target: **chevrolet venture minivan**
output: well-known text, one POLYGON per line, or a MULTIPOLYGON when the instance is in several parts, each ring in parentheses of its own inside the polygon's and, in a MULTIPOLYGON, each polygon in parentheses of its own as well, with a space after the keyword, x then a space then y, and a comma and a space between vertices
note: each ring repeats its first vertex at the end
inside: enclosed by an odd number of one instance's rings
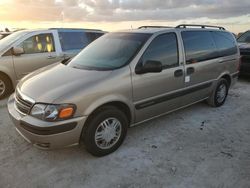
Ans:
POLYGON ((239 60, 240 56, 236 41, 233 35, 221 27, 189 25, 181 25, 174 28, 150 27, 144 26, 139 29, 106 34, 89 45, 67 64, 58 64, 38 70, 23 78, 17 86, 15 93, 8 100, 8 110, 18 132, 29 142, 40 148, 48 149, 74 145, 83 142, 90 153, 96 156, 104 156, 116 150, 122 143, 129 127, 201 101, 206 100, 212 107, 218 107, 224 104, 229 89, 237 80, 239 60))
POLYGON ((97 38, 104 34, 104 32, 100 30, 74 29, 55 28, 53 29, 21 30, 13 33, 1 40, 0 41, 0 99, 8 95, 16 85, 18 81, 24 76, 28 74, 37 69, 65 59, 70 58, 74 56, 82 50, 86 46, 97 38))

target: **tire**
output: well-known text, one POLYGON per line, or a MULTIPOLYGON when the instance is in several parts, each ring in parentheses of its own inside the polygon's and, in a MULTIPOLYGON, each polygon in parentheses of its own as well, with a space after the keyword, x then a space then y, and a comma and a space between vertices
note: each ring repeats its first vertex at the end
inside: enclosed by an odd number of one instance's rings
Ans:
POLYGON ((11 81, 6 75, 2 74, 0 74, 0 99, 2 99, 9 95, 11 93, 12 89, 12 85, 11 81))
POLYGON ((207 103, 211 106, 214 107, 218 107, 222 106, 225 102, 227 97, 229 88, 229 84, 226 79, 222 78, 220 78, 211 96, 207 99, 207 103))
POLYGON ((115 107, 111 106, 102 107, 89 117, 89 119, 83 129, 81 139, 85 145, 87 151, 93 155, 99 157, 107 155, 113 152, 118 149, 123 142, 126 136, 127 132, 128 124, 128 120, 125 114, 120 110, 115 107))

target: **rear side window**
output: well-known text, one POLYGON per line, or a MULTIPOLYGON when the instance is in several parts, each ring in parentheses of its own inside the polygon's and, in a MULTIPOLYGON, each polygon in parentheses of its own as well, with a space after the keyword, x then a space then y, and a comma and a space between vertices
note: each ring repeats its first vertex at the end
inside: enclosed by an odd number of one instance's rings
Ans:
POLYGON ((210 32, 206 31, 184 31, 183 33, 182 31, 182 36, 184 44, 185 51, 186 57, 186 64, 190 64, 197 63, 203 61, 210 60, 214 58, 218 57, 218 55, 215 43, 210 32))
POLYGON ((225 32, 212 32, 212 34, 214 38, 215 42, 220 54, 220 56, 228 56, 233 55, 237 53, 237 47, 235 41, 235 40, 232 34, 225 32))
POLYGON ((163 67, 164 68, 168 68, 175 67, 179 65, 178 56, 178 51, 177 38, 175 33, 167 33, 169 34, 165 34, 158 36, 154 39, 146 50, 142 58, 144 64, 147 61, 151 60, 154 61, 159 61, 162 63, 163 67))
POLYGON ((76 50, 78 50, 82 49, 88 45, 88 39, 85 33, 86 32, 59 32, 59 36, 62 48, 63 51, 76 50))
POLYGON ((89 42, 92 42, 104 34, 105 33, 98 33, 90 32, 86 32, 86 34, 89 40, 89 42))
POLYGON ((53 35, 50 33, 46 34, 41 34, 33 36, 23 41, 19 46, 23 48, 25 54, 45 53, 49 52, 53 52, 55 51, 54 44, 53 35))

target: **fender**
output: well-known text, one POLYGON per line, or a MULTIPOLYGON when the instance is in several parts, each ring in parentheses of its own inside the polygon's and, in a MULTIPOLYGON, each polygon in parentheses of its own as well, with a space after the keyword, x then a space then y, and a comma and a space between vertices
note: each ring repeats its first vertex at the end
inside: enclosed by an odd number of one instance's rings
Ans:
POLYGON ((87 107, 83 113, 83 114, 87 116, 94 112, 97 108, 106 104, 114 102, 118 102, 122 103, 128 107, 130 111, 131 118, 131 122, 134 122, 135 117, 134 112, 134 106, 131 99, 129 99, 122 95, 109 95, 102 97, 97 100, 95 100, 92 104, 87 107))

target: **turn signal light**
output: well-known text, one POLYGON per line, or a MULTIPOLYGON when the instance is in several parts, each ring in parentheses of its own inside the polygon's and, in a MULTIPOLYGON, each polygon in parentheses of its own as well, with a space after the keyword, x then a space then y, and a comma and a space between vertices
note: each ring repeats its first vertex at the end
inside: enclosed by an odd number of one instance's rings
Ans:
POLYGON ((74 109, 71 107, 67 107, 69 108, 65 108, 61 110, 59 114, 59 118, 64 119, 64 118, 68 118, 72 116, 74 112, 74 109))

